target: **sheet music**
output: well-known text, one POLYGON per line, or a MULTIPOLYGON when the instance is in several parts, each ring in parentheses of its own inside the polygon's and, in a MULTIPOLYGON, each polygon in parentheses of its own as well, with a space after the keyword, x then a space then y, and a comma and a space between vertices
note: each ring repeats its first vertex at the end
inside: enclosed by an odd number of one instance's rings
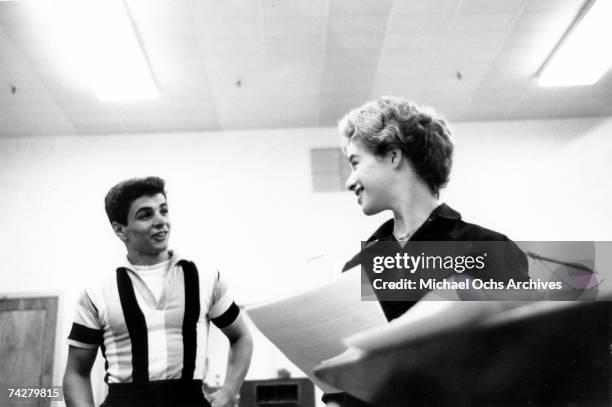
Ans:
POLYGON ((248 315, 262 333, 289 359, 299 368, 318 386, 325 392, 340 391, 314 378, 313 368, 321 362, 344 352, 346 348, 342 340, 348 336, 387 323, 378 301, 361 301, 361 278, 359 266, 339 275, 337 279, 327 284, 288 298, 247 308, 248 315))

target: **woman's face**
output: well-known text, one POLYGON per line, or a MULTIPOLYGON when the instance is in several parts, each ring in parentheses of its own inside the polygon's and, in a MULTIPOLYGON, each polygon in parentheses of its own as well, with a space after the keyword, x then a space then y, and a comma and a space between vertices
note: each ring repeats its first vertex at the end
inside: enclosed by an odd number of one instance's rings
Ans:
POLYGON ((375 155, 360 142, 350 140, 346 147, 346 153, 352 170, 346 184, 347 189, 354 192, 357 196, 357 201, 365 215, 374 215, 384 210, 391 209, 391 186, 394 174, 394 166, 390 155, 382 157, 375 155))

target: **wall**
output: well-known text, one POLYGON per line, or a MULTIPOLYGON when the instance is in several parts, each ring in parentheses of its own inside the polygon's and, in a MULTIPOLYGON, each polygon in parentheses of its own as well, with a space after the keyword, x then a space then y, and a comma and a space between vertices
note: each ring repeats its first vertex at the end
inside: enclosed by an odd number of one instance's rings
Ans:
MULTIPOLYGON (((62 341, 69 330, 75 293, 85 280, 102 270, 112 269, 114 259, 123 254, 123 247, 111 231, 103 210, 103 198, 109 186, 127 177, 155 174, 167 179, 173 226, 172 246, 184 252, 214 257, 243 305, 264 300, 328 280, 388 214, 367 218, 362 215, 353 195, 345 192, 313 194, 310 179, 309 148, 337 146, 335 128, 316 128, 213 133, 9 138, 0 139, 0 210, 3 230, 0 236, 0 294, 60 292, 63 305, 58 340, 62 341)), ((612 118, 514 122, 460 123, 455 125, 456 154, 451 183, 441 197, 470 221, 502 231, 517 240, 612 240, 612 220, 607 214, 612 191, 608 178, 612 171, 612 118)), ((274 377, 278 368, 286 367, 296 372, 262 337, 257 337, 255 360, 248 378, 274 377)), ((225 345, 218 334, 212 336, 210 384, 223 377, 225 345)), ((58 346, 56 377, 59 383, 66 356, 65 346, 58 346)))

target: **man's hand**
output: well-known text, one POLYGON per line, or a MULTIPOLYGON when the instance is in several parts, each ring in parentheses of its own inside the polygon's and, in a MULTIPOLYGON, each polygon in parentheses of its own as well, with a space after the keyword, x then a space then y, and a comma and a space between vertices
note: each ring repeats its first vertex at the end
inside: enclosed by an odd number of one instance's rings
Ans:
POLYGON ((231 406, 232 396, 228 392, 223 389, 220 389, 210 394, 205 396, 207 400, 211 405, 213 407, 224 407, 231 406))
POLYGON ((331 401, 325 404, 326 407, 342 407, 338 403, 334 401, 331 401))

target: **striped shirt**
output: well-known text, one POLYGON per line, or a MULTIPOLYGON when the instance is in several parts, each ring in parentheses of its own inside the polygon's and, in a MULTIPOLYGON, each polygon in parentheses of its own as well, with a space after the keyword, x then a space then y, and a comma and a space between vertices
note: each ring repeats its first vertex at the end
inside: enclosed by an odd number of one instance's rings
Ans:
POLYGON ((108 383, 144 383, 156 380, 187 379, 203 379, 206 374, 206 355, 209 324, 210 320, 221 328, 229 325, 238 317, 239 309, 233 301, 220 274, 215 268, 205 267, 198 269, 194 263, 180 257, 175 252, 170 261, 161 295, 155 296, 147 284, 126 259, 115 272, 83 291, 79 297, 74 322, 68 340, 69 344, 76 347, 94 349, 100 346, 105 360, 106 375, 104 380, 108 383))

